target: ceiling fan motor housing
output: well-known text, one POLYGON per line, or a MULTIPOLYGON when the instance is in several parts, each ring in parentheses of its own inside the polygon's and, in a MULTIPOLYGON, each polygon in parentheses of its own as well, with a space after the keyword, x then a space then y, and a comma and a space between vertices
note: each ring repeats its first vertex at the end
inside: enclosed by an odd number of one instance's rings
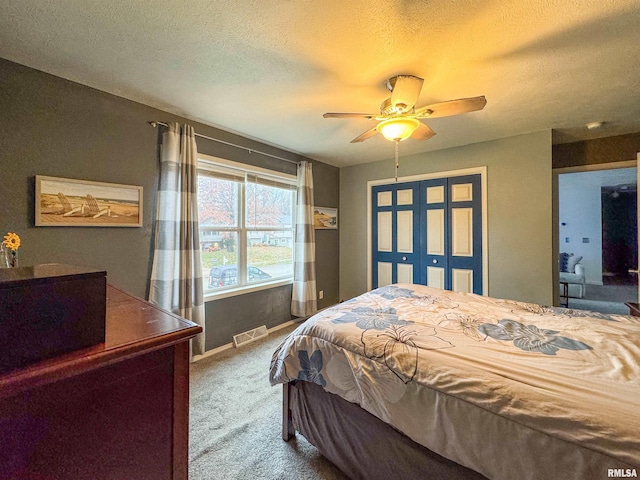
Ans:
POLYGON ((388 98, 381 103, 380 110, 382 115, 397 115, 407 113, 409 113, 410 110, 405 103, 398 103, 394 105, 391 102, 391 98, 388 98))

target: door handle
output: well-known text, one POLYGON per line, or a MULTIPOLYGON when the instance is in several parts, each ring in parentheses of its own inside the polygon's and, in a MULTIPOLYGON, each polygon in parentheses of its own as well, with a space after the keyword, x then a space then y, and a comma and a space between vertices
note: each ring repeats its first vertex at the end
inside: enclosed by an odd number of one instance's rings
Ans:
POLYGON ((403 261, 406 261, 407 259, 406 255, 405 257, 404 255, 402 258, 403 261))
POLYGON ((637 268, 635 269, 630 269, 629 268, 628 273, 632 273, 633 275, 633 273, 637 274, 639 273, 639 269, 637 268))
POLYGON ((432 262, 433 264, 437 264, 438 262, 438 260, 437 259, 433 259, 432 262))

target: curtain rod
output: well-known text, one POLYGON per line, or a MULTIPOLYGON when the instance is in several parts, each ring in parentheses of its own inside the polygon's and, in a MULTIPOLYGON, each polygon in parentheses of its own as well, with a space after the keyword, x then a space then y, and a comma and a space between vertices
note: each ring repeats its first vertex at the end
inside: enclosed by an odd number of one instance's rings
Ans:
MULTIPOLYGON (((280 160, 298 165, 300 162, 293 160, 288 159, 278 156, 243 146, 228 142, 218 139, 197 133, 195 133, 195 136, 230 146, 245 150, 250 154, 255 153, 265 156, 280 160)), ((155 128, 159 125, 163 126, 168 127, 168 124, 163 122, 157 121, 150 121, 149 124, 155 128)))

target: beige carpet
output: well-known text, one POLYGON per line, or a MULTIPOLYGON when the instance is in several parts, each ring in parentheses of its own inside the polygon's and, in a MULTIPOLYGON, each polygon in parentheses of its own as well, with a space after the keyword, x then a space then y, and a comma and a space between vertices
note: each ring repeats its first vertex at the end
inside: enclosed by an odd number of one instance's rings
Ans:
POLYGON ((287 327, 253 343, 206 358, 191 365, 189 480, 299 479, 306 480, 343 480, 347 478, 299 434, 291 442, 284 442, 281 438, 281 408, 282 386, 271 387, 268 380, 268 372, 272 353, 283 337, 295 327, 287 327))

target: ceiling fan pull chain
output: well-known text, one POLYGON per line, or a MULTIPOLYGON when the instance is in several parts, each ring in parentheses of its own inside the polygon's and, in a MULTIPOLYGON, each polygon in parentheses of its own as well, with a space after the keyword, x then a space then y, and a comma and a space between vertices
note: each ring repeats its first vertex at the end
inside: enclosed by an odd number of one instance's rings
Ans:
POLYGON ((399 140, 396 140, 395 143, 395 181, 397 184, 398 178, 398 174, 399 162, 398 158, 399 146, 399 140))

